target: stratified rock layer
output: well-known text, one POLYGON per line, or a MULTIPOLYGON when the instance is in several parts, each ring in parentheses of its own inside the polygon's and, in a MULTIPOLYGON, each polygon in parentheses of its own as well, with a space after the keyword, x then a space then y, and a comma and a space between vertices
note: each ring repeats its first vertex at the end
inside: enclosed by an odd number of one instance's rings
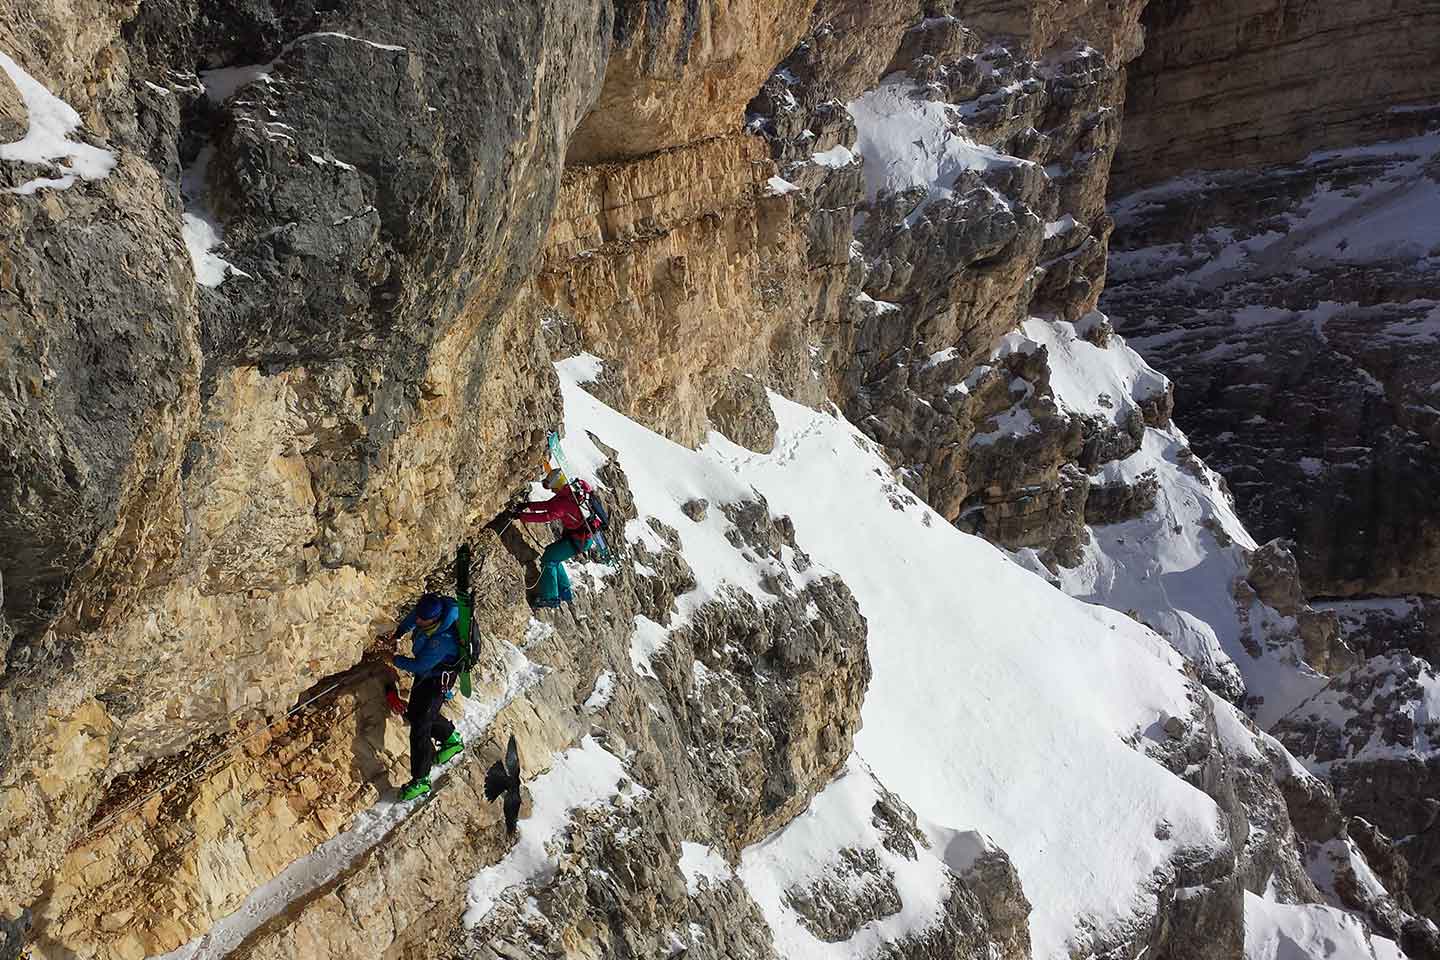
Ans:
POLYGON ((784 365, 797 350, 790 327, 808 305, 808 282, 803 269, 805 237, 792 220, 792 200, 766 193, 766 182, 775 171, 758 137, 734 133, 651 154, 631 162, 580 166, 568 169, 536 284, 539 295, 560 315, 572 317, 583 347, 605 358, 618 406, 644 424, 687 443, 699 443, 708 427, 710 409, 728 394, 737 373, 758 374, 768 381, 771 365, 784 365))
POLYGON ((1115 195, 1191 170, 1296 160, 1313 150, 1389 138, 1422 128, 1425 114, 1405 107, 1434 108, 1440 101, 1440 73, 1433 68, 1440 51, 1440 10, 1426 0, 1330 2, 1291 2, 1287 0, 1222 0, 1197 4, 1186 0, 1151 0, 1143 11, 1144 51, 1129 68, 1125 107, 1125 137, 1116 157, 1115 195))

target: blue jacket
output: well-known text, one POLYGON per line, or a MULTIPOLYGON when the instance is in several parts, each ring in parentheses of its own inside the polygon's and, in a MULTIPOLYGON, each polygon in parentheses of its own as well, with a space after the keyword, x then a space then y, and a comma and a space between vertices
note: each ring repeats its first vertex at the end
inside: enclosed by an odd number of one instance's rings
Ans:
POLYGON ((442 598, 444 610, 440 621, 428 632, 416 628, 416 612, 412 609, 397 630, 397 634, 402 636, 413 631, 412 644, 414 657, 395 656, 393 661, 396 667, 422 678, 436 673, 441 666, 458 660, 460 651, 457 623, 459 612, 458 604, 453 598, 442 598))

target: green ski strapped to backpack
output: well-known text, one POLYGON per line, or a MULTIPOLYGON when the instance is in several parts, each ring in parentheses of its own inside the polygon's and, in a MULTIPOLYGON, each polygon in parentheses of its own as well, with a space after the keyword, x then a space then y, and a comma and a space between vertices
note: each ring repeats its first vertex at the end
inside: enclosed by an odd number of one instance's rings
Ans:
POLYGON ((458 611, 457 632, 460 647, 459 684, 461 694, 467 698, 472 695, 471 669, 478 656, 478 645, 473 618, 473 601, 470 584, 470 570, 471 552, 468 544, 462 544, 457 552, 455 574, 458 611))

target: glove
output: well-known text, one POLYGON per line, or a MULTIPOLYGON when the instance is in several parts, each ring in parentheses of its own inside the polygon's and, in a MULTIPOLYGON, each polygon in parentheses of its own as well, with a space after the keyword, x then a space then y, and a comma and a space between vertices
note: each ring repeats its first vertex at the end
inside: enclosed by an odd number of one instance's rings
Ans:
POLYGON ((394 683, 387 683, 385 687, 385 697, 390 710, 397 715, 404 715, 409 705, 399 696, 398 689, 394 683))

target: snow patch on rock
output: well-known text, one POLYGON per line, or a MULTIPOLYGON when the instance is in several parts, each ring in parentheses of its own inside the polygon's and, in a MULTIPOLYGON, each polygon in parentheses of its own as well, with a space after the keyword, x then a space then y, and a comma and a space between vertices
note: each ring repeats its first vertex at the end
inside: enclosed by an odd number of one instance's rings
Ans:
POLYGON ((70 105, 52 93, 8 55, 0 51, 0 67, 18 90, 28 113, 28 130, 21 140, 0 145, 0 160, 51 168, 57 176, 35 178, 5 192, 29 196, 42 189, 67 189, 78 179, 97 180, 106 177, 116 165, 116 157, 111 151, 69 139, 81 124, 81 117, 70 105))
POLYGON ((706 884, 723 884, 733 877, 733 872, 729 864, 721 854, 709 846, 689 841, 682 841, 678 866, 686 881, 688 895, 695 897, 706 884))
POLYGON ((549 770, 529 783, 533 806, 530 816, 522 820, 517 841, 499 862, 482 870, 469 882, 464 923, 471 927, 483 921, 502 896, 520 886, 545 882, 555 872, 561 850, 553 842, 569 827, 574 810, 630 802, 644 795, 645 790, 632 783, 620 791, 626 773, 623 762, 587 735, 577 747, 558 754, 549 770))
POLYGON ((1047 320, 1031 317, 1020 327, 1027 338, 1047 349, 1050 368, 1050 384, 1061 406, 1073 412, 1094 416, 1115 424, 1122 424, 1137 408, 1137 404, 1162 395, 1169 389, 1169 380, 1150 366, 1118 336, 1112 336, 1107 347, 1100 347, 1080 337, 1075 325, 1062 320, 1047 320))
POLYGON ((951 195, 961 173, 1024 163, 962 136, 959 109, 943 102, 924 99, 908 78, 898 77, 887 80, 847 105, 857 127, 856 153, 863 157, 867 199, 873 203, 882 192, 896 193, 919 186, 926 190, 925 204, 951 195))
POLYGON ((1328 960, 1402 960, 1404 955, 1393 941, 1370 936, 1359 919, 1341 910, 1322 905, 1292 905, 1273 902, 1247 891, 1245 896, 1245 960, 1312 960, 1319 957, 1328 960))
POLYGON ((773 933, 778 954, 791 960, 846 960, 873 955, 887 944, 924 931, 938 921, 953 878, 945 859, 921 845, 914 860, 892 850, 878 827, 872 812, 880 798, 877 784, 866 765, 853 756, 842 773, 814 799, 807 810, 781 830, 742 851, 739 879, 760 907, 773 933), (870 856, 890 878, 901 907, 898 911, 863 924, 849 939, 830 943, 816 936, 792 902, 792 892, 828 882, 863 900, 872 892, 861 886, 875 881, 871 873, 858 877, 841 872, 842 852, 858 850, 870 856))

